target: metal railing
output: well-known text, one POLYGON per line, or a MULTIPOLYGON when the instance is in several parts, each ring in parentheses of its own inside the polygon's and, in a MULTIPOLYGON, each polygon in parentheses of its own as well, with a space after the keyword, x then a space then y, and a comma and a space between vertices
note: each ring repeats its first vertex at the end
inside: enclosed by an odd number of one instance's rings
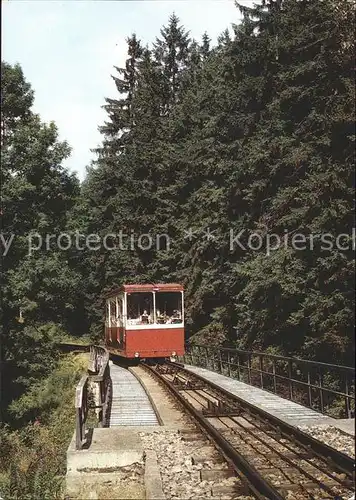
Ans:
POLYGON ((77 450, 82 448, 85 442, 86 428, 86 422, 88 414, 88 388, 89 375, 84 375, 81 379, 79 383, 76 388, 75 402, 76 414, 76 448, 77 450))
POLYGON ((183 363, 204 367, 279 395, 320 412, 339 418, 351 418, 355 416, 355 368, 312 361, 257 352, 240 350, 232 348, 219 348, 200 345, 187 345, 183 363))
POLYGON ((97 384, 97 395, 96 408, 99 409, 99 423, 101 427, 105 427, 108 425, 112 391, 112 384, 110 375, 109 360, 109 352, 103 347, 92 345, 94 346, 90 346, 90 354, 89 369, 91 382, 97 384))
POLYGON ((86 427, 89 410, 94 408, 97 412, 98 422, 99 427, 104 427, 108 426, 111 401, 112 389, 112 384, 110 375, 109 358, 109 352, 103 347, 92 345, 90 348, 90 356, 88 366, 88 373, 82 377, 76 389, 75 405, 76 411, 76 450, 82 449, 86 442, 87 429, 86 427))

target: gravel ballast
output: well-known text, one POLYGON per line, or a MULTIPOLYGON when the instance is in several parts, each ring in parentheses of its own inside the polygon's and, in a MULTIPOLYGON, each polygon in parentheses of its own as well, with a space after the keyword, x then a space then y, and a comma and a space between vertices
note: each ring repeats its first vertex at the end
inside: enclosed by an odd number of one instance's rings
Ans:
POLYGON ((355 440, 353 436, 348 434, 333 426, 328 425, 322 426, 299 426, 300 429, 309 434, 316 439, 354 458, 355 456, 355 440))
POLYGON ((201 441, 184 441, 178 431, 160 431, 151 433, 140 433, 144 449, 149 450, 154 450, 157 455, 157 459, 160 470, 163 490, 166 499, 204 500, 208 498, 212 500, 216 498, 229 500, 230 499, 248 499, 252 497, 229 494, 221 494, 217 497, 212 496, 212 491, 216 485, 230 487, 238 483, 238 479, 234 477, 212 481, 200 481, 200 469, 226 469, 227 465, 223 463, 218 464, 207 457, 207 462, 194 464, 192 462, 192 457, 199 452, 203 445, 201 441))

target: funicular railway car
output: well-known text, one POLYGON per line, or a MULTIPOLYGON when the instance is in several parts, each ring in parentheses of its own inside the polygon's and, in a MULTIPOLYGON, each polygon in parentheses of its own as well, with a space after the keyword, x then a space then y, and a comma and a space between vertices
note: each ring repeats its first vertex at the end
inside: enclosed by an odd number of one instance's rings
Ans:
POLYGON ((107 295, 106 306, 105 342, 108 349, 112 352, 126 358, 144 359, 149 358, 173 358, 184 354, 184 298, 183 287, 179 284, 129 284, 123 286, 107 295))

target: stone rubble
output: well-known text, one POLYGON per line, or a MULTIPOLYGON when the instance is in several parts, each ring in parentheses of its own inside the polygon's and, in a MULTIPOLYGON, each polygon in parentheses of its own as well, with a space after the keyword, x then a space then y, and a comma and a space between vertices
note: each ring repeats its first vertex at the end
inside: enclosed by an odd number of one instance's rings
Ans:
POLYGON ((170 431, 147 433, 140 433, 144 448, 156 451, 162 482, 162 487, 167 500, 176 500, 180 499, 189 500, 231 500, 236 499, 243 500, 248 500, 253 497, 245 496, 241 496, 223 493, 218 496, 212 496, 212 490, 216 485, 230 487, 238 483, 238 479, 234 477, 213 481, 200 481, 200 471, 202 468, 221 469, 228 468, 225 463, 216 463, 212 460, 207 459, 207 462, 194 464, 192 462, 192 456, 198 453, 203 444, 199 441, 187 441, 183 440, 179 432, 170 430, 170 431))
POLYGON ((316 439, 323 442, 328 445, 354 458, 355 456, 355 438, 351 435, 348 434, 333 426, 327 425, 322 426, 299 426, 300 429, 309 434, 316 439))

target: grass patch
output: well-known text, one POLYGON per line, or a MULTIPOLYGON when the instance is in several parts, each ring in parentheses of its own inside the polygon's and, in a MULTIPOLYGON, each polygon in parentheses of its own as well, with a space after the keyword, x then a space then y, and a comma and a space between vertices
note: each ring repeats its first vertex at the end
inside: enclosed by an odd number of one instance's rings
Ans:
POLYGON ((58 339, 58 344, 65 344, 84 345, 88 345, 93 344, 93 340, 89 335, 85 335, 78 337, 76 337, 68 335, 61 335, 59 341, 58 339))

